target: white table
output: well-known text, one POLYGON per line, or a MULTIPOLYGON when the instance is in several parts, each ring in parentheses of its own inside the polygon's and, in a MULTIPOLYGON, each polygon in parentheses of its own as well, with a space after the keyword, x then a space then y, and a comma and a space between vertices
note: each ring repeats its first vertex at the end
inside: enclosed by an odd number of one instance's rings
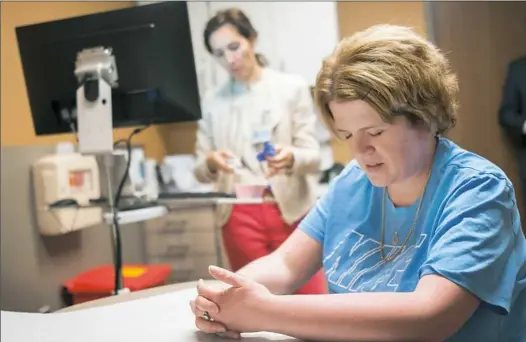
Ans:
MULTIPOLYGON (((37 342, 98 342, 103 341, 113 342, 117 341, 138 342, 152 341, 159 342, 211 342, 232 341, 210 334, 206 334, 196 330, 194 323, 194 317, 189 306, 189 300, 196 297, 195 282, 189 282, 150 289, 106 298, 76 305, 50 314, 22 314, 2 312, 1 342, 10 342, 28 341, 37 342)), ((299 340, 283 335, 262 332, 264 333, 244 334, 242 340, 250 342, 298 342, 299 340)), ((206 283, 215 286, 218 282, 210 281, 206 283)))
MULTIPOLYGON (((56 313, 70 312, 92 308, 102 307, 119 303, 149 298, 157 295, 161 295, 188 289, 194 289, 197 283, 195 280, 190 282, 180 283, 161 286, 143 290, 134 292, 124 293, 117 296, 111 296, 100 299, 82 303, 61 309, 56 313)), ((207 281, 207 284, 216 284, 216 281, 207 281)))

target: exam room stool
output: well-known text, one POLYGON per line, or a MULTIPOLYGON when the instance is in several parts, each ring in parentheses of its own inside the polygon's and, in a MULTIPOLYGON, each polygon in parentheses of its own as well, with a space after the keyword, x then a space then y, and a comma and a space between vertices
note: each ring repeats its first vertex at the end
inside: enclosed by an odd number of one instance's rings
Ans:
MULTIPOLYGON (((104 265, 84 272, 65 282, 63 289, 63 298, 66 306, 77 304, 110 296, 112 295, 114 288, 114 282, 115 278, 113 265, 104 265)), ((147 265, 123 265, 122 271, 123 285, 132 292, 138 291, 159 286, 166 285, 172 271, 171 266, 162 264, 149 264, 147 265)))

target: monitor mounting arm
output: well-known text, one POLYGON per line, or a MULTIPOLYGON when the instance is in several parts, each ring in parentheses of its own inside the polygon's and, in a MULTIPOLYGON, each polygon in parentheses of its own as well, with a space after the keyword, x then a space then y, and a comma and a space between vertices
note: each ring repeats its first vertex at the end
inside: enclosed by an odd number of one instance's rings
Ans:
POLYGON ((108 204, 113 216, 113 221, 110 225, 112 229, 112 243, 115 266, 115 294, 128 291, 123 286, 122 271, 122 256, 120 234, 118 224, 118 211, 116 207, 119 203, 114 203, 111 175, 112 173, 114 145, 113 140, 112 93, 112 88, 118 87, 118 76, 115 59, 111 48, 96 47, 82 50, 78 52, 74 72, 78 82, 78 87, 76 92, 79 153, 101 156, 106 169, 106 176, 108 183, 108 204))
POLYGON ((115 58, 110 48, 97 47, 82 50, 77 54, 77 58, 75 66, 75 76, 77 77, 78 87, 76 92, 77 108, 77 122, 78 130, 79 152, 83 154, 104 155, 109 155, 113 154, 113 132, 112 109, 112 88, 118 87, 118 76, 115 58))

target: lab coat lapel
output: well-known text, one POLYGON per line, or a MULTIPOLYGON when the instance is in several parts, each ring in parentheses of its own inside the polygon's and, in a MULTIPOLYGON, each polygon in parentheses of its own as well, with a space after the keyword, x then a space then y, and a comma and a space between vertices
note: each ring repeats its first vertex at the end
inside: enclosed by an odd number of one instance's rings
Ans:
POLYGON ((219 149, 224 149, 228 150, 236 156, 240 158, 243 166, 256 173, 260 172, 260 168, 256 158, 252 143, 251 145, 252 130, 250 118, 250 112, 254 110, 253 105, 244 98, 237 97, 235 93, 231 93, 222 104, 220 115, 215 118, 215 136, 219 138, 216 147, 219 149))
POLYGON ((225 94, 221 101, 217 103, 215 109, 217 114, 213 118, 213 122, 212 126, 215 146, 217 150, 228 150, 233 153, 239 155, 242 151, 240 138, 241 138, 239 114, 239 107, 234 98, 233 100, 231 93, 225 94), (236 135, 232 133, 236 131, 236 135))
POLYGON ((257 151, 254 145, 253 138, 253 118, 248 115, 255 115, 259 114, 260 108, 259 103, 256 101, 251 103, 247 103, 244 107, 246 112, 244 114, 247 116, 240 118, 243 123, 242 131, 237 131, 244 136, 242 140, 244 146, 240 146, 242 149, 242 161, 246 167, 252 171, 257 174, 261 172, 261 168, 260 163, 257 159, 257 151))
POLYGON ((228 121, 230 116, 228 103, 225 94, 221 94, 221 96, 215 101, 213 110, 214 112, 210 119, 211 123, 211 127, 214 146, 215 150, 221 150, 226 148, 227 146, 225 131, 228 130, 228 123, 224 121, 228 121))
MULTIPOLYGON (((271 88, 273 82, 269 80, 272 76, 267 70, 264 76, 263 83, 258 91, 258 95, 252 105, 254 114, 258 117, 257 121, 261 121, 270 130, 271 140, 272 142, 274 135, 274 133, 283 116, 281 112, 278 110, 277 101, 277 95, 272 87, 271 88)), ((262 166, 262 163, 257 160, 257 155, 260 151, 257 150, 258 145, 255 145, 252 139, 253 135, 254 126, 250 125, 248 128, 250 132, 250 143, 245 146, 245 151, 243 156, 248 167, 254 171, 259 173, 265 171, 267 166, 262 166)))
POLYGON ((274 87, 271 85, 278 82, 272 82, 272 77, 274 76, 270 70, 265 74, 265 96, 261 99, 264 101, 262 105, 265 114, 268 115, 269 120, 268 124, 271 131, 271 137, 273 137, 278 125, 284 117, 284 113, 280 110, 279 101, 279 88, 274 87))

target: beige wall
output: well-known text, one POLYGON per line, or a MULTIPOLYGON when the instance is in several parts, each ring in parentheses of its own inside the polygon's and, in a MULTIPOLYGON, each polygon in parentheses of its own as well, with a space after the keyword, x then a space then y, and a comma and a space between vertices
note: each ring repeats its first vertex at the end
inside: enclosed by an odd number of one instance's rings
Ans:
MULTIPOLYGON (((1 166, 1 214, 0 247, 1 253, 0 264, 0 310, 37 312, 39 308, 47 305, 54 311, 64 306, 61 297, 61 288, 64 282, 84 271, 97 266, 112 264, 113 260, 110 230, 108 226, 101 224, 71 233, 57 236, 41 236, 37 230, 33 199, 33 192, 30 174, 30 166, 36 160, 54 152, 53 146, 12 146, 1 148, 2 161, 1 166)), ((145 263, 144 232, 142 222, 121 227, 121 231, 124 263, 145 263)))
POLYGON ((526 55, 526 2, 495 2, 431 2, 433 35, 439 47, 447 53, 453 69, 459 77, 460 89, 460 107, 458 125, 450 134, 450 138, 466 148, 487 158, 502 168, 514 183, 519 205, 522 211, 523 223, 526 223, 526 211, 522 184, 519 176, 517 158, 515 152, 498 122, 498 113, 507 66, 510 61, 522 55, 526 55))

